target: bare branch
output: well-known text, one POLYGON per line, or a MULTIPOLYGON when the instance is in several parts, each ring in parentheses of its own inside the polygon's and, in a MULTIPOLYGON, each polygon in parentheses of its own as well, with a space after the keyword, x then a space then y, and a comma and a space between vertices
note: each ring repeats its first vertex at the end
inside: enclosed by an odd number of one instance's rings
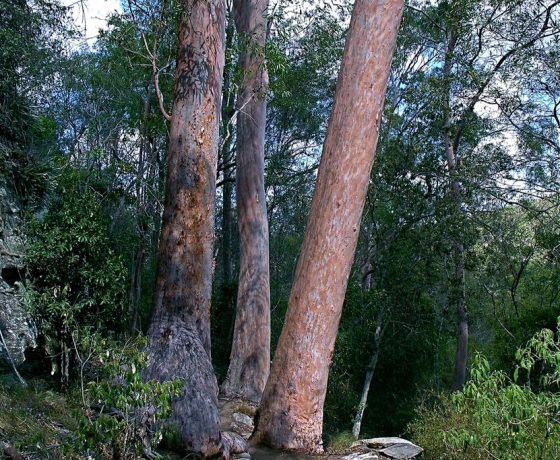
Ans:
POLYGON ((476 93, 467 107, 461 116, 458 125, 458 129, 453 142, 454 150, 457 151, 461 137, 466 125, 468 116, 473 113, 475 106, 488 86, 491 82, 496 74, 509 59, 518 52, 530 47, 541 38, 548 29, 553 8, 559 4, 560 4, 560 0, 557 0, 548 6, 545 12, 540 14, 545 14, 545 18, 541 27, 537 33, 526 42, 516 47, 512 48, 501 57, 494 66, 487 77, 479 87, 476 93))

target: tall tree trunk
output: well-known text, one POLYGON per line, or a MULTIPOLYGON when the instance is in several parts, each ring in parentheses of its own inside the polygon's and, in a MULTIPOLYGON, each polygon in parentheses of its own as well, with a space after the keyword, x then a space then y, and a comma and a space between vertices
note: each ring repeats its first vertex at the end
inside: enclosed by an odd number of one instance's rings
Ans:
POLYGON ((390 66, 403 8, 403 0, 357 0, 354 6, 338 81, 334 105, 328 127, 314 195, 283 328, 275 354, 270 375, 259 410, 254 440, 279 448, 302 450, 317 453, 322 452, 322 433, 323 405, 326 393, 328 374, 343 302, 358 237, 360 221, 374 158, 390 66))
POLYGON ((141 278, 145 255, 144 240, 144 235, 142 234, 141 239, 134 258, 133 262, 129 300, 130 330, 130 334, 135 334, 141 331, 140 317, 139 312, 138 305, 141 294, 141 278))
MULTIPOLYGON (((465 294, 464 267, 464 246, 462 230, 453 235, 453 262, 455 266, 451 282, 450 303, 455 306, 458 318, 458 330, 454 377, 452 391, 462 390, 466 377, 466 372, 468 345, 468 320, 465 294)), ((451 184, 451 191, 455 212, 455 218, 461 219, 462 209, 462 187, 457 175, 457 157, 451 131, 450 100, 451 96, 451 73, 453 58, 458 38, 456 32, 452 31, 448 39, 443 70, 443 75, 445 92, 444 99, 444 127, 443 138, 447 163, 451 184)))
POLYGON ((148 363, 145 372, 145 378, 167 381, 179 378, 184 382, 184 389, 172 402, 172 413, 169 422, 174 428, 178 438, 176 448, 206 456, 220 454, 223 450, 217 406, 217 384, 210 358, 210 308, 212 277, 212 254, 216 177, 225 32, 225 8, 223 0, 185 0, 179 31, 176 78, 170 130, 165 204, 159 250, 159 263, 155 294, 155 308, 149 332, 150 343, 147 350, 148 363))
POLYGON ((233 14, 242 49, 239 60, 243 75, 237 105, 238 109, 237 130, 236 173, 237 207, 240 238, 240 267, 235 326, 230 362, 226 379, 221 388, 222 394, 227 397, 235 397, 254 402, 260 401, 270 370, 270 304, 268 226, 264 181, 264 149, 266 114, 266 91, 268 79, 264 61, 264 51, 266 36, 266 22, 267 0, 234 0, 233 14))

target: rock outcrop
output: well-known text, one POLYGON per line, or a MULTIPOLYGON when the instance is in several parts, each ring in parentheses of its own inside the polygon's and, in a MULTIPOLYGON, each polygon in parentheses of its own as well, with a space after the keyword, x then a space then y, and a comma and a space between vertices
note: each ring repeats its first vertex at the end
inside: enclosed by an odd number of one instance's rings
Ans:
POLYGON ((23 262, 23 236, 21 231, 22 221, 22 213, 21 204, 8 177, 0 172, 0 365, 7 367, 19 366, 25 359, 25 351, 36 346, 37 331, 35 327, 18 298, 18 289, 25 276, 25 268, 23 262))
POLYGON ((235 399, 226 399, 220 398, 219 401, 220 423, 222 431, 227 431, 236 433, 245 439, 249 439, 254 429, 254 418, 257 408, 255 404, 235 399))

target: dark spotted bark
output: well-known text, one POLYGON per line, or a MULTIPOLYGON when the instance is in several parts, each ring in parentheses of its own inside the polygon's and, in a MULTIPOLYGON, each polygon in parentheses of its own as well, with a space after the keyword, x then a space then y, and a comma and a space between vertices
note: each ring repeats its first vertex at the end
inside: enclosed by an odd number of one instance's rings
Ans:
POLYGON ((236 397, 254 402, 259 402, 270 370, 270 311, 268 225, 264 186, 264 143, 266 116, 266 90, 268 79, 264 61, 264 50, 266 35, 266 22, 267 0, 234 0, 233 13, 242 49, 240 56, 240 65, 243 75, 238 96, 236 178, 237 209, 240 239, 240 269, 234 337, 227 376, 221 390, 225 397, 236 397))
POLYGON ((183 16, 180 25, 176 77, 167 161, 168 175, 166 185, 166 197, 159 248, 159 262, 155 296, 155 308, 149 332, 148 363, 144 377, 164 381, 178 378, 184 381, 182 393, 173 400, 170 422, 176 432, 176 447, 185 452, 195 452, 205 456, 221 454, 224 448, 220 431, 217 404, 218 390, 210 359, 210 313, 214 211, 221 93, 224 52, 225 9, 223 0, 185 0, 183 16))
POLYGON ((403 8, 403 0, 357 0, 354 6, 337 87, 334 106, 329 123, 309 218, 289 300, 285 322, 275 354, 270 375, 261 402, 254 440, 279 448, 300 450, 317 453, 322 452, 322 430, 323 406, 326 393, 328 373, 348 279, 357 242, 359 226, 374 157, 392 55, 403 8))

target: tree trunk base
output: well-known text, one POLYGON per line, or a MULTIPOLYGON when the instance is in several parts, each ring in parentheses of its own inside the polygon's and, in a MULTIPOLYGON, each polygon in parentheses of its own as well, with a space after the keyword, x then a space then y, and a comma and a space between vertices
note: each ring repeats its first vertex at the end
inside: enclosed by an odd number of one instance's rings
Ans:
POLYGON ((196 453, 203 457, 218 456, 228 456, 221 435, 217 403, 218 386, 209 357, 196 330, 185 325, 165 321, 153 326, 150 332, 150 344, 147 349, 148 364, 144 372, 144 377, 162 382, 180 379, 185 383, 180 395, 172 399, 172 413, 166 423, 170 448, 179 452, 196 453))

